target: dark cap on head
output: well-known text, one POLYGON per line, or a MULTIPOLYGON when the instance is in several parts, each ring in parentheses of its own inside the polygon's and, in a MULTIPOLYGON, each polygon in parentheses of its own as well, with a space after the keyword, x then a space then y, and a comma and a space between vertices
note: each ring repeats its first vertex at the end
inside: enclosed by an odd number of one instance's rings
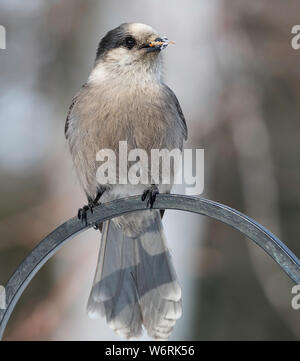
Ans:
POLYGON ((116 28, 108 32, 102 39, 99 44, 96 55, 96 60, 97 60, 108 51, 112 49, 117 48, 123 45, 124 44, 125 46, 125 40, 128 35, 130 35, 128 32, 128 25, 129 24, 126 23, 122 24, 116 28))
POLYGON ((160 38, 155 30, 151 27, 147 25, 138 23, 124 23, 112 30, 107 33, 100 42, 97 50, 96 57, 96 61, 103 57, 107 53, 111 50, 122 47, 128 50, 141 50, 141 53, 159 52, 167 46, 169 42, 167 38, 160 38))

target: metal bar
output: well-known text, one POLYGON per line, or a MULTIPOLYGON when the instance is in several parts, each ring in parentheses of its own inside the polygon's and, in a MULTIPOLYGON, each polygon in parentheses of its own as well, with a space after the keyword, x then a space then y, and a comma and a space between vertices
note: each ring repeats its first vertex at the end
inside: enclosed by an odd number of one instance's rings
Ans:
MULTIPOLYGON (((41 241, 23 261, 9 280, 5 288, 6 292, 6 302, 7 308, 4 310, 0 310, 0 339, 1 339, 11 314, 16 304, 26 287, 34 276, 47 261, 69 240, 80 233, 96 224, 123 214, 147 209, 145 203, 141 201, 141 196, 136 196, 117 200, 97 206, 92 213, 88 212, 87 219, 87 226, 75 217, 69 220, 60 226, 41 241)), ((289 249, 285 244, 281 242, 278 238, 257 222, 237 211, 229 207, 219 203, 202 198, 178 195, 160 194, 157 197, 153 207, 155 209, 171 209, 191 212, 207 216, 222 222, 236 229, 252 240, 274 259, 283 270, 296 284, 300 284, 300 261, 289 249)))

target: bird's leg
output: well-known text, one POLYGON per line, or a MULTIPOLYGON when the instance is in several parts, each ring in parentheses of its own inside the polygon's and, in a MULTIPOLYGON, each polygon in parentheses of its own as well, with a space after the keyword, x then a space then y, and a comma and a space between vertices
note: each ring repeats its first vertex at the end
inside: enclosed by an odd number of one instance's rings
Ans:
POLYGON ((101 196, 102 196, 103 192, 98 191, 97 194, 96 198, 91 202, 95 205, 94 206, 101 204, 100 203, 99 201, 101 196))
POLYGON ((81 208, 79 208, 77 216, 83 223, 84 221, 86 226, 87 224, 87 211, 90 210, 92 214, 93 212, 93 208, 98 205, 99 205, 99 200, 102 194, 101 192, 98 192, 96 197, 93 200, 89 195, 88 198, 88 205, 86 205, 81 208))
POLYGON ((153 205, 156 199, 157 194, 159 194, 159 190, 157 186, 154 184, 152 184, 149 188, 144 191, 141 199, 144 201, 147 199, 147 208, 153 208, 153 205))

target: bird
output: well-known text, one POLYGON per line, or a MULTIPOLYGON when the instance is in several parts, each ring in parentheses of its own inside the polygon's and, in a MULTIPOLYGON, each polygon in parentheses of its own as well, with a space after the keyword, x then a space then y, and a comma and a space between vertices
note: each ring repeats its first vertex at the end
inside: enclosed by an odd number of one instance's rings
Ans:
POLYGON ((166 340, 171 336, 177 320, 182 316, 182 292, 174 267, 171 253, 167 245, 162 223, 163 211, 152 209, 157 193, 170 193, 173 184, 153 184, 150 178, 148 184, 100 184, 97 179, 97 169, 99 165, 96 159, 97 152, 101 149, 111 149, 118 155, 118 146, 120 141, 126 141, 129 150, 143 148, 149 155, 152 149, 182 149, 187 136, 187 125, 179 102, 173 91, 163 81, 163 51, 170 43, 167 38, 162 36, 150 26, 140 23, 125 23, 109 31, 98 44, 94 66, 86 82, 75 96, 68 111, 65 127, 65 135, 80 184, 87 197, 88 204, 79 210, 78 217, 84 220, 88 211, 99 204, 134 195, 141 195, 148 207, 145 211, 122 215, 98 225, 101 235, 99 255, 92 288, 87 305, 88 315, 93 318, 105 317, 108 325, 120 337, 127 339, 140 337, 145 331, 154 339, 166 340))

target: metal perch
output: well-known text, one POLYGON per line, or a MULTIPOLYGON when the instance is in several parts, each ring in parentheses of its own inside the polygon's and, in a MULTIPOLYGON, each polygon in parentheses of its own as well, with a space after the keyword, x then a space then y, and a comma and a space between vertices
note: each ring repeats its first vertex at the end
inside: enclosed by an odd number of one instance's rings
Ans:
MULTIPOLYGON (((72 218, 60 226, 41 241, 23 261, 9 280, 6 286, 6 310, 0 310, 0 339, 1 339, 11 314, 16 304, 26 287, 35 275, 46 262, 69 240, 76 235, 88 229, 96 224, 123 214, 147 209, 145 203, 141 201, 141 196, 136 196, 117 200, 97 206, 94 210, 92 215, 89 211, 87 217, 87 226, 76 218, 72 218)), ((155 209, 170 209, 186 211, 196 213, 207 216, 222 222, 238 230, 252 240, 274 259, 284 271, 296 284, 300 284, 300 260, 275 236, 260 224, 243 214, 229 207, 219 203, 202 198, 178 195, 160 194, 157 197, 153 207, 155 209)))

